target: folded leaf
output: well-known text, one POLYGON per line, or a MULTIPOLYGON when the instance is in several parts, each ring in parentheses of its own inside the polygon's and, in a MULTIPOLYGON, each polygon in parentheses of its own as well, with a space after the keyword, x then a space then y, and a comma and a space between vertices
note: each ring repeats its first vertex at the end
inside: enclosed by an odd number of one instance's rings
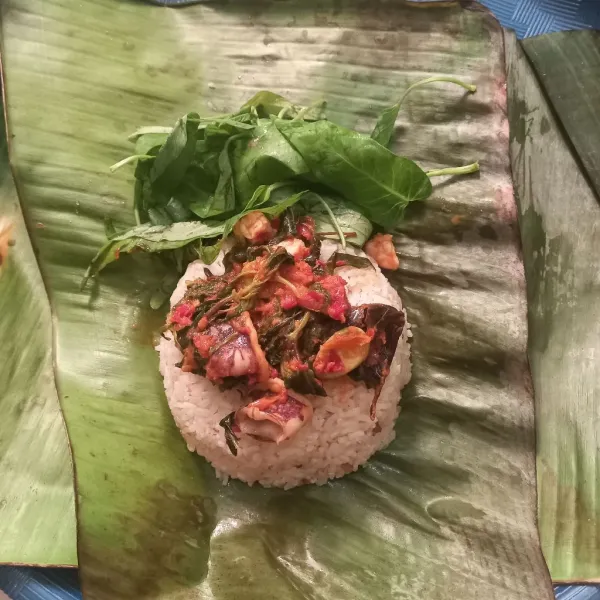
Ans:
MULTIPOLYGON (((600 116, 598 108, 600 104, 600 33, 596 30, 585 30, 576 32, 568 31, 539 36, 523 41, 522 45, 550 102, 576 151, 586 174, 590 180, 597 196, 600 198, 600 155, 598 151, 598 141, 600 137, 600 116)), ((596 574, 600 575, 600 568, 596 574)))
POLYGON ((402 217, 406 206, 412 201, 426 199, 431 193, 432 187, 429 178, 413 161, 396 155, 368 137, 355 131, 347 129, 328 121, 319 121, 309 124, 293 121, 276 121, 277 128, 302 157, 316 180, 334 190, 362 209, 371 221, 387 228, 395 227, 402 217))
MULTIPOLYGON (((573 149, 527 59, 521 50, 514 47, 507 57, 509 69, 512 170, 519 202, 519 212, 529 304, 529 355, 536 397, 538 458, 539 524, 544 553, 554 581, 597 581, 600 575, 600 480, 596 474, 600 446, 596 415, 600 414, 600 383, 597 355, 600 338, 600 292, 598 261, 600 254, 600 204, 573 149)), ((539 38, 539 47, 544 51, 553 41, 539 38)), ((573 75, 562 60, 567 79, 573 75)), ((530 52, 538 44, 528 44, 530 52)))
POLYGON ((156 156, 149 173, 149 177, 155 201, 162 204, 168 201, 181 182, 188 168, 192 162, 196 145, 199 117, 196 113, 190 113, 177 121, 172 131, 156 156))
POLYGON ((5 130, 3 121, 0 125, 0 332, 2 364, 0 368, 0 562, 18 564, 63 565, 73 566, 77 564, 74 483, 67 436, 60 409, 53 367, 52 315, 49 301, 22 215, 8 160, 5 130))

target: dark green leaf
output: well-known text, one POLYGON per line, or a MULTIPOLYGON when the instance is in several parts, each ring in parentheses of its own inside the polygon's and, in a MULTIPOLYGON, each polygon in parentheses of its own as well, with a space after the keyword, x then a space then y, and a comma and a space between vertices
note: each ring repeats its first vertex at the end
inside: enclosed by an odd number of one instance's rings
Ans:
POLYGON ((223 119, 206 124, 204 128, 204 144, 203 148, 207 151, 221 151, 224 147, 226 142, 232 136, 241 133, 246 133, 250 134, 255 127, 255 123, 246 123, 232 119, 223 119))
POLYGON ((191 211, 182 203, 180 199, 176 198, 172 198, 165 207, 165 211, 166 211, 173 222, 180 222, 189 221, 193 220, 193 215, 191 211))
POLYGON ((220 241, 210 245, 206 245, 202 244, 199 249, 199 256, 202 261, 207 264, 211 264, 217 257, 221 249, 221 245, 220 241))
POLYGON ((277 127, 303 158, 315 178, 361 208, 370 220, 386 228, 392 228, 401 220, 405 208, 411 201, 422 200, 430 195, 432 188, 430 180, 422 169, 409 159, 397 156, 367 136, 326 121, 310 123, 277 120, 277 127))
POLYGON ((181 183, 185 174, 192 162, 195 153, 199 118, 196 113, 189 113, 178 120, 169 136, 154 160, 149 176, 152 187, 153 196, 156 202, 165 203, 170 199, 181 183))
POLYGON ((260 119, 251 139, 237 142, 233 154, 233 166, 235 177, 235 184, 240 196, 239 201, 243 203, 247 202, 252 196, 257 187, 284 181, 298 175, 307 174, 309 169, 299 153, 291 146, 272 121, 267 119, 260 119))

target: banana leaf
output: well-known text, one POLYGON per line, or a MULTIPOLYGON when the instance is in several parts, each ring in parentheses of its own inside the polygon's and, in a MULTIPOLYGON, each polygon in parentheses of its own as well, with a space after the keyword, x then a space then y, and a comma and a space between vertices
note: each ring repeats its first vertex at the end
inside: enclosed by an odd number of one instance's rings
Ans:
POLYGON ((66 432, 60 409, 53 368, 51 310, 22 215, 8 161, 6 138, 3 121, 0 128, 0 228, 14 243, 0 262, 0 339, 2 343, 0 384, 0 561, 14 564, 73 565, 77 563, 75 532, 75 505, 71 461, 66 432))
MULTIPOLYGON (((508 58, 509 72, 512 169, 518 197, 528 293, 530 338, 529 353, 536 400, 540 532, 545 556, 555 581, 600 581, 600 524, 598 520, 600 485, 597 469, 600 444, 597 416, 600 412, 600 384, 597 355, 600 336, 600 285, 596 258, 600 253, 600 205, 574 140, 584 140, 587 131, 592 134, 598 128, 583 118, 576 127, 572 123, 566 128, 578 134, 564 136, 552 108, 526 57, 513 46, 508 58)), ((528 55, 540 48, 556 47, 554 42, 543 36, 528 43, 528 55)), ((584 42, 589 36, 568 36, 562 34, 555 39, 566 42, 566 49, 584 42)), ((578 75, 563 65, 564 74, 575 81, 578 75)), ((558 108, 558 115, 572 120, 558 108)), ((585 76, 585 62, 579 73, 585 76)), ((585 111, 586 104, 584 95, 581 101, 585 111)))
POLYGON ((89 599, 150 598, 378 598, 551 599, 552 592, 536 529, 536 508, 533 401, 526 355, 527 334, 525 288, 509 169, 503 35, 498 23, 476 5, 447 2, 418 7, 400 2, 235 1, 171 10, 125 1, 12 0, 2 15, 2 55, 12 160, 29 221, 45 222, 45 230, 31 229, 55 317, 56 372, 77 474, 78 546, 83 595, 89 599), (447 87, 415 91, 398 122, 394 149, 431 168, 481 161, 482 175, 440 182, 430 200, 411 212, 396 237, 402 268, 393 281, 404 298, 414 330, 414 379, 403 397, 396 441, 357 473, 321 487, 309 486, 286 492, 217 481, 209 465, 187 451, 168 413, 152 343, 162 316, 147 308, 148 294, 162 275, 152 261, 126 257, 107 270, 91 294, 78 288, 85 267, 102 241, 105 214, 122 226, 131 224, 131 173, 108 174, 107 167, 126 154, 126 134, 144 124, 163 124, 192 109, 205 114, 231 111, 259 89, 273 89, 305 104, 327 98, 331 119, 368 131, 381 109, 396 101, 406 85, 425 74, 448 73, 479 85, 474 98, 447 87))
MULTIPOLYGON (((523 41, 523 48, 533 67, 542 87, 564 130, 577 156, 584 173, 588 178, 596 194, 600 199, 600 155, 597 150, 600 137, 600 115, 598 109, 600 105, 600 32, 591 30, 563 32, 540 36, 523 41)), ((597 573, 600 579, 600 569, 597 573)))

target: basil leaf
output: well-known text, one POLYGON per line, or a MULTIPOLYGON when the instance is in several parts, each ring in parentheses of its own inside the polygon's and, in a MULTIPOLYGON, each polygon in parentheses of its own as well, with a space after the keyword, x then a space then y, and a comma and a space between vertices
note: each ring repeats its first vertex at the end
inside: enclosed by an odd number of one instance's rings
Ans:
POLYGON ((431 193, 432 185, 425 172, 411 160, 393 154, 370 137, 334 124, 328 121, 306 122, 277 120, 275 125, 302 157, 316 180, 334 190, 359 207, 370 220, 386 228, 392 228, 399 222, 407 205, 413 201, 426 199, 431 193))
POLYGON ((120 254, 139 250, 147 252, 158 252, 177 249, 199 239, 216 237, 222 234, 224 227, 224 223, 181 222, 166 226, 157 226, 149 224, 141 225, 111 239, 103 246, 91 262, 85 274, 83 284, 91 277, 95 277, 105 266, 118 259, 120 254))

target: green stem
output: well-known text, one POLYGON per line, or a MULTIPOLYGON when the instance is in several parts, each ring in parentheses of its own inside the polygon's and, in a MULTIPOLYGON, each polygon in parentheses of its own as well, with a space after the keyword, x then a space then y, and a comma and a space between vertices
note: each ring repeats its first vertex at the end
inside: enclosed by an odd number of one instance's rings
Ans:
POLYGON ((117 170, 123 166, 136 160, 142 160, 156 158, 152 156, 143 154, 145 155, 133 155, 126 158, 114 164, 110 167, 110 171, 113 172, 117 170))
POLYGON ((473 173, 479 171, 479 163, 475 162, 468 165, 463 166, 459 167, 453 167, 429 171, 425 173, 429 177, 433 177, 447 175, 461 175, 473 173))
POLYGON ((291 120, 295 121, 299 120, 303 120, 306 113, 314 108, 320 107, 323 108, 327 102, 323 101, 317 101, 317 102, 311 104, 311 105, 307 106, 300 110, 298 114, 291 120))
POLYGON ((466 83, 454 77, 448 76, 433 76, 416 82, 408 87, 397 104, 399 110, 403 102, 412 90, 423 85, 438 82, 444 82, 453 83, 462 87, 471 93, 475 93, 477 89, 475 85, 466 83))
POLYGON ((132 142, 136 142, 138 138, 143 135, 150 134, 170 134, 173 129, 172 127, 156 126, 146 126, 140 128, 128 137, 128 140, 132 142))
POLYGON ((293 341, 297 341, 300 335, 308 323, 310 319, 310 312, 307 311, 299 322, 296 322, 295 325, 294 330, 289 334, 288 338, 293 341))
POLYGON ((333 226, 339 236, 341 245, 344 250, 346 249, 346 241, 345 236, 335 216, 329 206, 322 197, 315 193, 315 196, 321 203, 325 209, 329 216, 333 226))

